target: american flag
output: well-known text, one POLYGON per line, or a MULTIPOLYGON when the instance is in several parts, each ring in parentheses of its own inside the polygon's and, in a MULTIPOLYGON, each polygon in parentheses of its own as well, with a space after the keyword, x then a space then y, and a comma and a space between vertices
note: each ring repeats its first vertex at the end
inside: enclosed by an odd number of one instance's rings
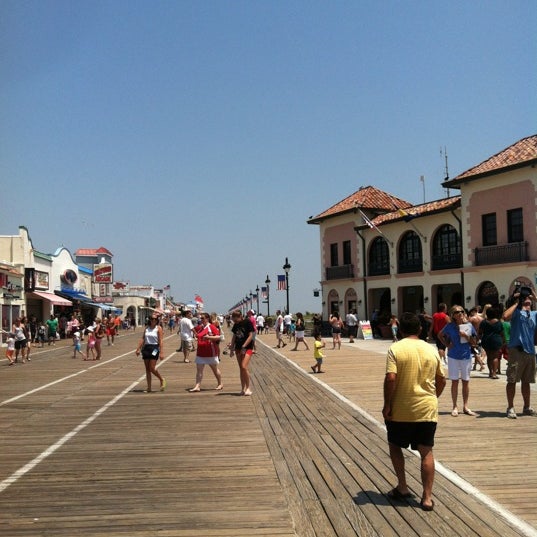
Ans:
POLYGON ((263 299, 267 298, 267 287, 261 287, 261 295, 263 299))
POLYGON ((285 275, 278 275, 277 278, 277 289, 280 290, 285 290, 286 288, 286 284, 285 275))

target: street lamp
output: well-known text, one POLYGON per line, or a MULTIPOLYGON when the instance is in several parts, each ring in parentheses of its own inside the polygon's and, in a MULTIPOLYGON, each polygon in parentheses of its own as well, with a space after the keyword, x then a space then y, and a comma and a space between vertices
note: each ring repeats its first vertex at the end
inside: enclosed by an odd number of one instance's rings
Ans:
POLYGON ((259 307, 259 292, 260 290, 258 285, 257 285, 255 290, 256 292, 256 297, 257 305, 256 314, 258 315, 260 314, 259 307))
POLYGON ((267 317, 271 316, 270 315, 270 289, 269 287, 271 282, 267 273, 267 277, 265 281, 266 286, 267 306, 267 317))
POLYGON ((285 263, 282 268, 285 272, 286 284, 286 311, 288 315, 290 313, 289 306, 289 274, 291 267, 291 266, 288 261, 288 260, 287 256, 285 259, 285 263))
POLYGON ((244 300, 245 308, 244 312, 244 316, 247 316, 247 312, 249 308, 248 309, 248 304, 249 298, 247 294, 244 300))
POLYGON ((250 294, 249 292, 250 298, 250 310, 253 310, 253 294, 251 290, 250 289, 250 294))

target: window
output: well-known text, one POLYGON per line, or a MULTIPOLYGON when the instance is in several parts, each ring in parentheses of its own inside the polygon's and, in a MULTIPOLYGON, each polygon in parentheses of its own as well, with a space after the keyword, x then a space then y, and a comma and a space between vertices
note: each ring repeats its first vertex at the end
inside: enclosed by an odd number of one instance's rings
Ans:
POLYGON ((343 242, 343 263, 344 265, 348 265, 352 264, 351 259, 351 242, 352 241, 348 240, 343 242))
POLYGON ((497 245, 497 238, 496 217, 496 213, 490 213, 488 214, 482 215, 482 242, 483 246, 492 246, 497 245))
POLYGON ((399 249, 399 273, 420 272, 423 270, 422 263, 422 254, 421 243, 418 235, 413 231, 405 234, 401 241, 399 249))
POLYGON ((389 252, 388 245, 385 239, 378 237, 372 241, 369 256, 369 265, 368 272, 370 276, 377 275, 386 275, 390 273, 389 256, 389 252))
POLYGON ((330 244, 330 266, 334 267, 339 265, 338 256, 338 247, 337 243, 334 243, 330 244))
POLYGON ((453 226, 447 224, 442 226, 435 235, 433 240, 432 261, 432 266, 433 270, 459 267, 462 265, 461 246, 461 242, 456 230, 453 226))
POLYGON ((507 219, 508 241, 510 243, 523 242, 524 238, 523 229, 523 217, 522 208, 518 208, 507 211, 507 219))

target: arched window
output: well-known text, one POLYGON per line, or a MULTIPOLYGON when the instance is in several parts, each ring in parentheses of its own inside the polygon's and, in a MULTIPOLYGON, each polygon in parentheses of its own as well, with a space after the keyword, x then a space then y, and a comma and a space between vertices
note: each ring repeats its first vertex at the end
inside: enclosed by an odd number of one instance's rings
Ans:
POLYGON ((462 267, 462 258, 461 241, 456 229, 452 226, 447 224, 440 227, 433 239, 432 254, 432 270, 437 270, 462 267))
POLYGON ((384 275, 388 275, 390 271, 389 251, 387 242, 384 238, 378 237, 372 241, 369 252, 368 274, 369 276, 384 275))
POLYGON ((423 272, 422 252, 421 243, 418 235, 413 231, 408 231, 403 237, 399 246, 398 269, 398 273, 423 272))

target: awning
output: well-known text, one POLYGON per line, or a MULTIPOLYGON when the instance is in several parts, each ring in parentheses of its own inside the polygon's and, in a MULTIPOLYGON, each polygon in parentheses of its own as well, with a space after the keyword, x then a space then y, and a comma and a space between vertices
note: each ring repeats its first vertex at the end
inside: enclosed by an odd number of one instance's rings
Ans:
POLYGON ((46 300, 50 302, 54 305, 63 306, 71 306, 72 302, 71 301, 54 294, 45 292, 36 291, 29 293, 25 295, 31 298, 35 296, 46 300))

